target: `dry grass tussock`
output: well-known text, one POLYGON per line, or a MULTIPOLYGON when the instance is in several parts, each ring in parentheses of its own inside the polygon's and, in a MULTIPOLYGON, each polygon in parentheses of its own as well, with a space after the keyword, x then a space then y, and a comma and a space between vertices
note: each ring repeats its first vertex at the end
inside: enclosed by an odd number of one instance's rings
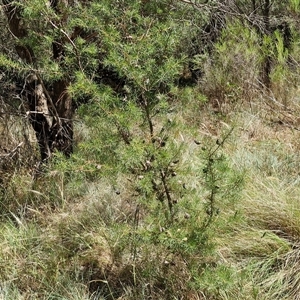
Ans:
POLYGON ((241 198, 236 207, 236 214, 240 220, 218 237, 219 252, 225 261, 236 267, 239 272, 249 272, 252 284, 252 296, 248 298, 244 293, 240 294, 238 299, 298 299, 300 294, 299 285, 299 255, 300 223, 299 219, 300 207, 299 201, 300 187, 299 167, 300 163, 299 148, 299 140, 300 136, 298 99, 296 97, 287 108, 281 108, 277 105, 266 103, 256 103, 249 109, 235 114, 236 129, 234 135, 226 149, 233 165, 237 168, 245 171, 245 184, 241 198))
MULTIPOLYGON (((46 204, 42 206, 31 204, 25 208, 26 214, 15 214, 11 223, 1 225, 0 233, 2 241, 0 249, 1 267, 0 277, 3 284, 1 294, 5 299, 42 299, 49 297, 49 291, 54 291, 58 294, 64 295, 69 299, 90 299, 92 293, 102 289, 103 294, 110 294, 109 282, 119 282, 120 274, 125 272, 118 256, 118 251, 116 245, 124 232, 117 233, 113 236, 109 228, 110 223, 127 222, 131 213, 124 208, 126 201, 120 200, 113 188, 106 182, 99 182, 95 184, 91 184, 84 198, 74 201, 66 198, 64 202, 54 208, 46 204)), ((50 199, 44 198, 44 202, 50 199)))

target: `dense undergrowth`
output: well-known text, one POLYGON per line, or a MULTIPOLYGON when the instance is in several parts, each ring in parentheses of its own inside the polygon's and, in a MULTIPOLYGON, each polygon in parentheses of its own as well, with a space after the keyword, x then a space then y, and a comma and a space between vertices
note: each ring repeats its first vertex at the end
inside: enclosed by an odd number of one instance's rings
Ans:
MULTIPOLYGON (((2 196, 1 253, 2 299, 148 299, 152 297, 159 299, 267 299, 297 299, 298 291, 299 221, 299 181, 297 167, 299 163, 298 148, 298 131, 290 126, 266 120, 265 114, 270 112, 269 107, 257 102, 257 111, 245 106, 242 111, 235 111, 225 116, 215 116, 201 103, 201 116, 197 117, 192 109, 189 114, 190 118, 202 118, 192 134, 184 129, 175 133, 180 144, 185 144, 176 176, 172 177, 176 186, 180 185, 179 197, 174 205, 171 219, 169 207, 152 195, 141 196, 144 177, 123 171, 125 167, 117 165, 117 158, 105 161, 100 154, 91 152, 95 142, 90 131, 80 123, 78 129, 81 134, 78 146, 72 158, 68 160, 57 155, 47 167, 43 175, 35 179, 25 170, 13 174, 2 196), (218 181, 217 188, 211 177, 218 181)), ((174 111, 173 116, 186 123, 179 109, 174 111)), ((185 115, 189 108, 185 102, 185 115)), ((192 126, 189 119, 187 125, 192 126)))
MULTIPOLYGON (((63 67, 45 59, 38 61, 42 70, 47 66, 51 69, 44 82, 51 85, 57 78, 56 68, 72 77, 67 91, 77 101, 74 119, 74 150, 70 158, 55 150, 47 163, 41 163, 36 137, 23 110, 15 110, 26 105, 12 94, 9 103, 1 95, 0 218, 0 299, 167 299, 245 299, 299 299, 300 289, 300 233, 299 120, 298 71, 299 51, 297 27, 292 21, 290 46, 284 45, 284 35, 278 30, 267 34, 231 15, 225 20, 218 15, 217 36, 208 43, 196 39, 200 28, 209 17, 209 13, 197 14, 197 9, 180 2, 177 12, 168 1, 153 5, 133 1, 135 5, 119 1, 114 9, 109 2, 92 1, 91 7, 79 6, 71 14, 74 19, 68 26, 83 26, 86 31, 67 49, 63 67), (83 35, 90 32, 80 13, 95 27, 91 38, 83 35), (99 75, 97 46, 101 48, 101 69, 106 75, 99 75), (76 60, 80 60, 80 68, 76 69, 76 60), (99 33, 102 37, 101 43, 96 39, 99 33), (169 15, 167 3, 173 9, 169 15), (266 65, 270 67, 265 78, 266 65)), ((17 70, 20 76, 31 68, 17 60, 14 65, 2 55, 0 64, 5 70, 1 84, 8 90, 11 83, 4 78, 17 70)), ((27 14, 34 19, 45 9, 29 1, 27 14)), ((287 16, 293 11, 296 23, 298 10, 297 1, 292 1, 287 16)), ((26 42, 34 42, 39 36, 36 31, 26 42)), ((274 14, 281 7, 274 5, 274 14)))

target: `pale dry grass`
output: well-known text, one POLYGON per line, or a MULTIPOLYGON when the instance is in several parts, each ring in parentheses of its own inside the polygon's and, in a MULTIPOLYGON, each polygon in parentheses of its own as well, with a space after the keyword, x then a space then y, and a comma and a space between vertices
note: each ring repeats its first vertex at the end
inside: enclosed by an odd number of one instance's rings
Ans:
POLYGON ((237 113, 234 117, 236 126, 233 136, 226 148, 232 163, 237 169, 245 171, 245 184, 242 196, 236 207, 236 222, 228 227, 217 240, 219 247, 219 253, 225 264, 234 265, 238 272, 243 272, 247 274, 248 282, 242 282, 245 292, 238 292, 238 299, 286 299, 290 300, 299 299, 299 269, 298 265, 300 232, 300 206, 299 202, 300 186, 300 179, 299 168, 300 164, 299 145, 300 132, 299 127, 299 108, 297 102, 290 102, 291 109, 279 109, 277 104, 276 109, 265 103, 257 103, 249 110, 237 113))

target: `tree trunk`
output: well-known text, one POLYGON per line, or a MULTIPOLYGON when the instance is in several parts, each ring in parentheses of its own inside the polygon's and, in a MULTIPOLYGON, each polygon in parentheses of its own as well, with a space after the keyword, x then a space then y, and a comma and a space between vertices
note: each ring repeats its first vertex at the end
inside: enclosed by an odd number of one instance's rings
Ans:
POLYGON ((72 154, 73 150, 73 123, 72 119, 73 117, 73 113, 72 98, 68 92, 68 88, 69 82, 66 80, 59 80, 54 83, 53 86, 54 93, 53 98, 53 102, 58 114, 60 119, 59 123, 56 122, 52 127, 51 138, 51 143, 50 150, 53 152, 55 149, 63 153, 68 157, 72 154))
MULTIPOLYGON (((73 124, 72 119, 73 115, 72 98, 68 92, 69 80, 67 77, 56 81, 51 85, 52 92, 50 93, 50 87, 46 87, 40 75, 36 71, 32 71, 27 77, 24 85, 25 91, 23 95, 27 103, 29 120, 35 132, 39 147, 42 161, 47 161, 55 150, 62 152, 68 157, 73 152, 73 124)), ((22 45, 20 40, 27 36, 27 31, 21 16, 20 10, 12 1, 6 0, 3 7, 5 13, 7 17, 9 27, 12 33, 16 38, 15 49, 20 58, 27 63, 32 65, 34 70, 35 60, 35 56, 39 53, 34 53, 30 47, 22 45)), ((53 41, 53 54, 52 59, 62 64, 64 57, 64 40, 53 41)), ((55 1, 50 2, 54 10, 59 14, 59 10, 67 5, 67 1, 63 0, 61 2, 55 1)), ((60 25, 65 21, 65 15, 61 14, 60 25)))

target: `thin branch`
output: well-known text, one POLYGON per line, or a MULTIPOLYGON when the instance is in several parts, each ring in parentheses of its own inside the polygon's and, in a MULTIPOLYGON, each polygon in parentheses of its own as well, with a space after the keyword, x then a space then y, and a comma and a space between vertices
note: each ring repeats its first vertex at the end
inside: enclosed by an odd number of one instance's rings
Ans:
POLYGON ((167 198, 169 210, 172 215, 173 208, 173 204, 170 192, 166 179, 166 175, 164 171, 162 170, 160 170, 161 179, 163 184, 165 194, 167 198))
POLYGON ((9 153, 4 154, 0 154, 0 158, 13 158, 17 151, 23 144, 25 142, 20 142, 15 148, 10 151, 9 152, 9 153))
POLYGON ((80 60, 80 56, 77 48, 74 42, 73 41, 65 31, 57 26, 57 25, 50 20, 48 20, 51 25, 56 29, 60 31, 60 32, 64 34, 64 35, 71 44, 75 51, 76 56, 78 63, 79 67, 83 72, 83 68, 80 60))

